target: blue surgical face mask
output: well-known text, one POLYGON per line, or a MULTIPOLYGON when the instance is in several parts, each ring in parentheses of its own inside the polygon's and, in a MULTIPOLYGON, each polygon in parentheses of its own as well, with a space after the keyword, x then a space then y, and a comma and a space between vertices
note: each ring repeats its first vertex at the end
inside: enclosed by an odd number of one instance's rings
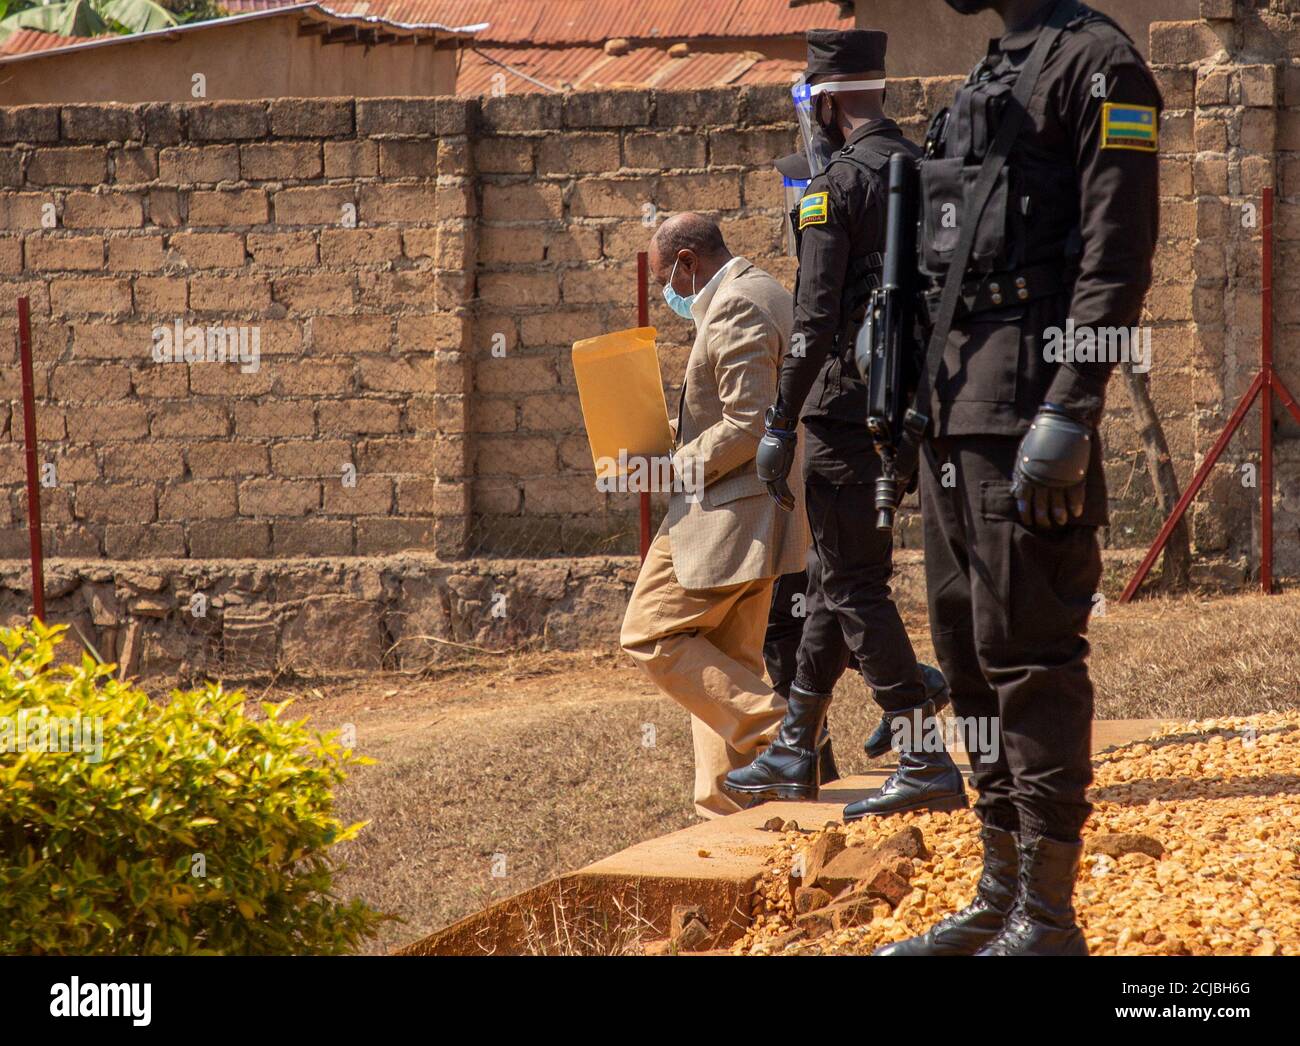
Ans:
POLYGON ((698 293, 695 286, 695 274, 692 275, 692 283, 693 293, 689 296, 682 296, 673 288, 673 281, 677 265, 676 259, 669 280, 665 283, 663 291, 666 302, 671 309, 682 318, 693 319, 693 315, 691 310, 698 293))

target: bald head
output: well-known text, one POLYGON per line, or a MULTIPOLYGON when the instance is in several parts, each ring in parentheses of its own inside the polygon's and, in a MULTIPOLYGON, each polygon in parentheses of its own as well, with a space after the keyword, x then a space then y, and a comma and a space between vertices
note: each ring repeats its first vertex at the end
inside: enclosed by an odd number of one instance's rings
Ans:
POLYGON ((712 218, 693 212, 685 212, 669 218, 660 225, 652 237, 649 248, 650 267, 656 279, 665 285, 671 280, 678 293, 688 297, 702 288, 732 256, 727 248, 718 224, 712 218))
POLYGON ((658 227, 651 241, 651 249, 660 251, 665 257, 674 258, 683 250, 689 250, 702 257, 713 257, 728 254, 719 225, 712 218, 693 212, 685 212, 669 218, 658 227))

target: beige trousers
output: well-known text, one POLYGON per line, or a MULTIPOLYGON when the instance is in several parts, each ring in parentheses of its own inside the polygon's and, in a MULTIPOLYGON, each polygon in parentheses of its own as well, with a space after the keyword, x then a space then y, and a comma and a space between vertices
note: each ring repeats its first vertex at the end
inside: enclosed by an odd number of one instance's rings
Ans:
POLYGON ((727 772, 746 765, 771 741, 785 714, 785 702, 763 679, 762 649, 775 577, 712 589, 690 590, 681 587, 673 569, 669 536, 665 529, 656 537, 642 566, 621 629, 621 647, 640 664, 659 689, 691 713, 695 760, 695 809, 701 817, 718 817, 742 809, 720 786, 727 772))

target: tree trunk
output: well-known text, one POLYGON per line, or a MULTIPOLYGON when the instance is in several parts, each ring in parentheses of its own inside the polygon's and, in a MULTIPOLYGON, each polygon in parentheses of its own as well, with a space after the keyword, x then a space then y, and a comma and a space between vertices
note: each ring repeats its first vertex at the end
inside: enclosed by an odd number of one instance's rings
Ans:
MULTIPOLYGON (((1122 365, 1141 441, 1145 451, 1148 469, 1159 506, 1162 523, 1169 518, 1181 496, 1181 492, 1162 425, 1150 396, 1148 374, 1134 371, 1131 365, 1122 365)), ((1190 583, 1191 554, 1188 528, 1185 515, 1172 532, 1163 552, 1162 586, 1170 590, 1184 590, 1190 583)))

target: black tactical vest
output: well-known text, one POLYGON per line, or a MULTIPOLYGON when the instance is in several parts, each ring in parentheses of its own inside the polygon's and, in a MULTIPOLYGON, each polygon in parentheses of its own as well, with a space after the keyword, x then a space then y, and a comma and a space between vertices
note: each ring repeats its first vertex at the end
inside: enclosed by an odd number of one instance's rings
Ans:
MULTIPOLYGON (((1031 48, 1016 51, 989 55, 977 67, 957 94, 952 105, 938 113, 931 124, 921 171, 922 216, 919 240, 921 269, 932 278, 945 276, 958 240, 968 198, 1012 96, 1021 67, 1031 48)), ((1067 272, 1081 253, 1076 168, 1034 146, 1031 136, 1022 131, 981 215, 966 279, 1007 273, 1014 288, 1014 273, 1053 263, 1067 272)), ((1111 21, 1088 9, 1069 24, 1072 29, 1094 20, 1111 21)))
MULTIPOLYGON (((854 340, 864 320, 872 291, 880 286, 885 258, 880 250, 866 250, 867 244, 854 243, 854 253, 850 257, 840 303, 841 326, 832 355, 841 357, 856 379, 856 368, 852 360, 854 340)), ((838 164, 845 164, 855 169, 884 208, 887 197, 887 171, 890 158, 895 152, 908 151, 910 147, 907 141, 881 135, 871 135, 836 152, 827 167, 828 172, 838 164)), ((797 255, 802 245, 802 235, 798 227, 799 204, 791 210, 797 255)))
MULTIPOLYGON (((866 386, 854 359, 854 343, 865 316, 872 291, 880 285, 883 273, 883 242, 873 243, 860 233, 854 236, 840 302, 840 326, 828 356, 811 388, 801 417, 815 425, 820 418, 843 422, 860 428, 861 448, 838 446, 838 451, 852 457, 874 456, 866 426, 866 386)), ((883 238, 889 158, 897 151, 917 152, 904 138, 883 134, 868 134, 837 152, 827 168, 848 208, 864 208, 870 192, 881 211, 879 226, 883 238)), ((796 250, 802 245, 795 206, 796 250)), ((798 281, 812 276, 800 269, 794 294, 798 296, 798 281)), ((810 460, 819 456, 810 443, 810 460)))

